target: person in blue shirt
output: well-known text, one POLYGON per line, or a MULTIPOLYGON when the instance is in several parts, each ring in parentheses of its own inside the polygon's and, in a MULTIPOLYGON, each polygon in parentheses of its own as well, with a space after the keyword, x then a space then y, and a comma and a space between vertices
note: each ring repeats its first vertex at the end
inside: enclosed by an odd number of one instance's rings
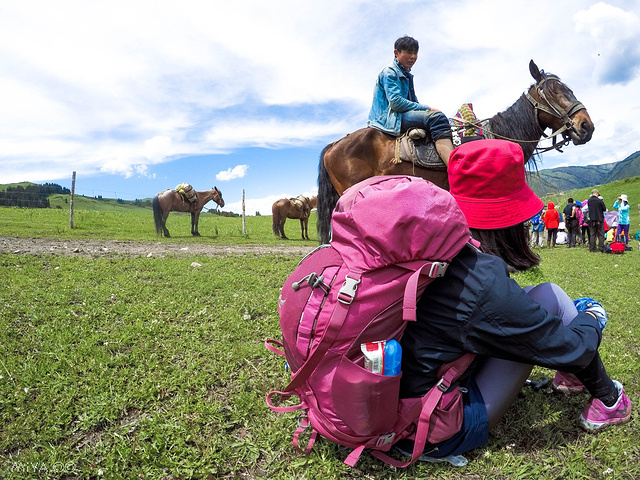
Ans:
POLYGON ((629 227, 630 223, 629 214, 630 207, 628 202, 628 198, 626 194, 621 194, 616 201, 613 206, 613 208, 618 210, 618 223, 616 233, 616 241, 620 241, 620 234, 623 233, 625 245, 628 245, 629 237, 629 227))
POLYGON ((408 35, 397 39, 394 45, 395 60, 379 73, 374 89, 373 102, 369 115, 367 125, 378 129, 390 135, 397 136, 411 128, 423 128, 434 142, 438 154, 446 166, 453 150, 452 133, 448 119, 440 110, 419 102, 415 92, 413 76, 411 69, 417 60, 419 47, 418 41, 408 35))
MULTIPOLYGON (((401 387, 401 398, 421 397, 439 381, 438 369, 468 353, 475 354, 475 360, 458 381, 468 392, 464 397, 462 426, 457 433, 440 443, 426 446, 424 453, 429 457, 448 458, 457 456, 487 442, 489 429, 497 424, 515 399, 535 365, 557 370, 554 385, 563 393, 589 392, 590 398, 579 418, 579 425, 590 433, 631 420, 631 403, 621 383, 609 377, 598 352, 608 314, 601 305, 590 297, 573 301, 557 284, 547 283, 522 288, 509 275, 509 270, 525 271, 539 264, 540 258, 531 251, 524 223, 539 212, 543 204, 526 183, 523 154, 520 145, 503 140, 479 140, 461 145, 452 153, 448 170, 450 191, 466 218, 472 237, 480 243, 481 249, 467 245, 450 263, 444 275, 427 286, 417 305, 417 321, 408 323, 401 341, 403 353, 401 387)), ((408 440, 400 440, 397 447, 404 452, 413 451, 413 444, 408 440)))

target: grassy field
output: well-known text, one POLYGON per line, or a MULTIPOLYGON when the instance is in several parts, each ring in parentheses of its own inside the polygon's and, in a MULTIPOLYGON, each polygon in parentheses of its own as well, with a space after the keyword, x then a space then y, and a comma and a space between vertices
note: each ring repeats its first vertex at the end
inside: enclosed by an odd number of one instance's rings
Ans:
MULTIPOLYGON (((544 390, 536 393, 526 388, 491 436, 489 444, 468 454, 469 464, 464 468, 420 463, 405 470, 392 469, 365 455, 353 470, 342 463, 348 452, 320 439, 308 456, 297 453, 290 444, 296 425, 296 414, 273 414, 264 403, 266 392, 283 387, 288 379, 282 360, 262 347, 265 338, 280 338, 276 305, 280 287, 301 258, 280 254, 213 257, 194 255, 155 257, 114 255, 92 258, 4 253, 0 258, 0 479, 165 479, 261 478, 292 479, 333 478, 546 479, 640 479, 640 428, 634 411, 632 423, 592 436, 577 428, 577 419, 588 396, 565 398, 544 390)), ((543 266, 513 277, 522 285, 551 281, 558 283, 573 297, 588 296, 600 299, 611 316, 600 351, 611 376, 622 381, 636 407, 640 399, 640 297, 640 253, 634 240, 634 251, 619 256, 588 253, 584 248, 539 250, 543 266)), ((69 212, 63 208, 42 210, 0 208, 0 235, 38 238, 111 239, 152 242, 260 245, 315 245, 316 241, 301 241, 298 221, 288 220, 286 227, 290 241, 277 240, 271 232, 271 217, 248 217, 244 234, 241 219, 202 214, 200 225, 201 238, 190 237, 188 215, 171 213, 168 223, 173 239, 156 238, 150 209, 138 208, 117 211, 77 210, 74 229, 69 229, 69 212)), ((627 193, 632 201, 640 195, 616 185, 602 192, 609 208, 619 193, 627 193)), ((638 229, 638 210, 632 209, 632 232, 638 229)), ((536 368, 533 377, 552 376, 552 371, 536 368)), ((315 235, 314 216, 308 230, 315 235)))
POLYGON ((199 222, 200 237, 191 237, 191 214, 180 212, 170 212, 166 225, 172 237, 168 239, 156 236, 152 210, 148 208, 138 207, 131 204, 119 204, 114 200, 110 202, 91 199, 86 199, 87 208, 74 209, 74 229, 70 228, 70 214, 68 206, 61 208, 39 209, 28 209, 0 207, 0 235, 21 237, 71 239, 111 239, 135 241, 148 241, 217 244, 244 244, 277 245, 299 242, 306 245, 316 245, 316 215, 310 217, 308 230, 311 241, 302 241, 299 220, 290 219, 285 222, 285 232, 290 240, 281 240, 272 234, 272 216, 246 216, 244 230, 242 217, 226 217, 204 212, 200 215, 199 222))

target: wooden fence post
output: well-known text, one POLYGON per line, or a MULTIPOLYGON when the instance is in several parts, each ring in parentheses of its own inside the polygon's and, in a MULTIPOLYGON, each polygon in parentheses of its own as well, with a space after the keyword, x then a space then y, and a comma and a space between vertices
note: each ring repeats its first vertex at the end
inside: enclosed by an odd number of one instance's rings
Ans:
POLYGON ((72 175, 72 179, 70 197, 70 228, 73 229, 74 227, 74 201, 75 187, 76 175, 76 171, 73 171, 72 175))
POLYGON ((242 227, 243 235, 246 235, 246 226, 245 207, 245 191, 243 188, 242 193, 242 227))

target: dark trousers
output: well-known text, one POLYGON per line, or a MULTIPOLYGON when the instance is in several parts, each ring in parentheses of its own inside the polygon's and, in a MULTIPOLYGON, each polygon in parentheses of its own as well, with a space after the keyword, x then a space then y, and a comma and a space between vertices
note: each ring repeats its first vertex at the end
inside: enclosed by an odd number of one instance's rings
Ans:
POLYGON ((581 228, 582 241, 583 245, 587 245, 589 241, 590 237, 589 230, 589 226, 587 225, 582 225, 581 228))
POLYGON ((589 246, 590 252, 596 252, 596 239, 598 243, 598 250, 602 253, 604 253, 605 234, 604 231, 604 221, 597 221, 589 220, 589 246))
POLYGON ((568 247, 576 247, 576 240, 579 233, 579 226, 576 219, 571 219, 566 223, 568 235, 568 247))

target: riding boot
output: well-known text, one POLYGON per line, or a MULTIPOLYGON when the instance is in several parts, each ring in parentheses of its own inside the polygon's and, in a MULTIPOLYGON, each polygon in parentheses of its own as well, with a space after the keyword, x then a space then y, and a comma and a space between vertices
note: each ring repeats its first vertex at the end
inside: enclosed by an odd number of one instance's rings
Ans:
POLYGON ((435 141, 436 150, 438 154, 444 163, 448 166, 450 156, 454 149, 453 144, 451 139, 447 138, 443 138, 435 141))

